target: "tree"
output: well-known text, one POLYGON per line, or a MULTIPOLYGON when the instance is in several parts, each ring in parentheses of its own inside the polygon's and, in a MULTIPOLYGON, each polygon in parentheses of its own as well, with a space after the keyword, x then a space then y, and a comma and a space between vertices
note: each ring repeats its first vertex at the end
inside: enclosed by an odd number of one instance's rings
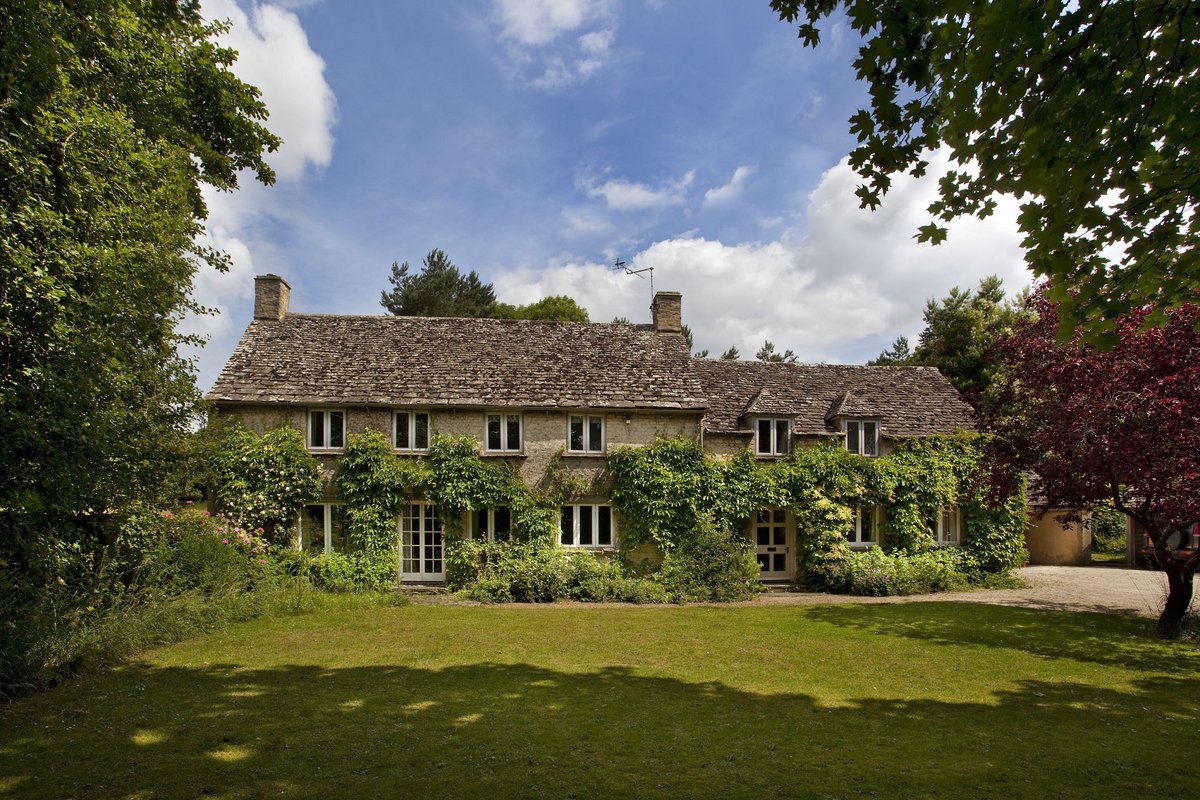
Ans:
POLYGON ((442 250, 435 248, 425 257, 421 274, 409 274, 409 263, 392 264, 389 280, 393 289, 381 293, 381 305, 396 316, 457 317, 490 317, 496 305, 494 290, 491 284, 484 284, 473 269, 464 276, 442 250))
POLYGON ((738 360, 740 356, 740 352, 736 346, 732 346, 720 356, 720 360, 738 360))
POLYGON ((884 351, 877 357, 867 362, 867 366, 888 366, 907 365, 913 363, 914 356, 911 351, 907 337, 901 335, 893 343, 889 349, 884 351))
POLYGON ((503 319, 543 320, 586 323, 590 321, 587 311, 567 295, 558 295, 544 298, 528 305, 512 305, 498 302, 488 316, 503 319))
POLYGON ((756 354, 756 359, 766 362, 774 362, 795 363, 798 358, 790 348, 783 353, 776 353, 775 346, 771 341, 764 341, 763 345, 756 354))
POLYGON ((1090 342, 1114 344, 1120 315, 1138 308, 1148 323, 1165 324, 1167 310, 1200 295, 1200 217, 1193 212, 1200 203, 1200 118, 1193 111, 1200 92, 1200 13, 1183 0, 1083 2, 1021 0, 983 4, 899 0, 884 4, 862 0, 772 0, 771 6, 785 23, 799 22, 799 36, 809 48, 819 44, 818 22, 842 8, 862 40, 855 66, 858 77, 870 84, 871 108, 858 111, 848 122, 859 143, 849 161, 865 182, 856 190, 863 207, 877 207, 896 173, 925 174, 931 149, 946 146, 957 167, 940 180, 940 197, 928 208, 935 220, 919 229, 917 240, 938 243, 946 237, 945 223, 964 215, 986 217, 995 210, 997 194, 1021 199, 1020 225, 1029 266, 1038 275, 1051 278, 1051 298, 1059 303, 1060 336, 1084 325, 1090 342))
POLYGON ((704 349, 698 353, 694 353, 694 341, 693 334, 689 326, 683 323, 682 328, 682 333, 691 354, 697 358, 708 358, 709 354, 709 349, 704 349))
MULTIPOLYGON (((1200 524, 1200 472, 1197 468, 1200 433, 1200 305, 1186 304, 1168 312, 1164 326, 1145 327, 1150 312, 1142 309, 1117 319, 1118 342, 1109 350, 1096 348, 1077 335, 1065 345, 1055 339, 1060 320, 1054 293, 1043 287, 1030 300, 1037 317, 1022 319, 998 347, 1004 364, 994 383, 995 401, 985 409, 986 428, 995 435, 990 446, 998 480, 1019 470, 1032 470, 1031 492, 1045 497, 1048 507, 1083 509, 1106 503, 1144 526, 1168 580, 1169 594, 1157 627, 1168 636, 1177 633, 1190 605, 1200 552, 1188 553, 1180 548, 1194 525, 1200 524)), ((1078 520, 1080 511, 1065 517, 1078 520)))
MULTIPOLYGON (((157 497, 171 472, 171 458, 194 415, 198 398, 189 364, 177 355, 175 325, 186 310, 196 310, 188 295, 199 264, 225 269, 224 256, 195 244, 205 213, 200 183, 233 190, 244 168, 269 185, 275 176, 262 157, 281 143, 260 124, 267 113, 257 90, 237 79, 229 69, 237 54, 214 43, 224 24, 203 22, 197 3, 118 0, 1 0, 0 9, 0 287, 0 510, 31 538, 5 536, 0 569, 13 549, 45 541, 59 519, 96 517, 96 512, 122 512, 137 500, 157 497)), ((15 557, 6 561, 12 569, 30 562, 15 557)))

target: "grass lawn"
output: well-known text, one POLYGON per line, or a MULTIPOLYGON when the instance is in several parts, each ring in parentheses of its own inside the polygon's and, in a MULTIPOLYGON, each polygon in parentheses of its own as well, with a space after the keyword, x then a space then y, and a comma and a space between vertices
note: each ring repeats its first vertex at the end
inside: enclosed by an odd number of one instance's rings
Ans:
POLYGON ((744 797, 748 798, 963 797, 1195 798, 1200 788, 1200 646, 1152 641, 1146 620, 944 603, 867 606, 629 608, 420 606, 332 612, 251 622, 200 639, 152 651, 136 664, 0 707, 0 796, 138 798, 213 797, 744 797))

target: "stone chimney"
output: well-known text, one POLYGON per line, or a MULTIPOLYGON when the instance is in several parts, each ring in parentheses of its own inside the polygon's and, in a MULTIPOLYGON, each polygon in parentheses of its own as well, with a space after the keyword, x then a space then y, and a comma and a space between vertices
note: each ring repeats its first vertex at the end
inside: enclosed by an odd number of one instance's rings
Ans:
POLYGON ((663 332, 678 333, 682 331, 681 307, 681 296, 680 292, 660 291, 655 294, 651 308, 654 328, 656 332, 663 332))
POLYGON ((255 276, 255 289, 254 320, 281 320, 288 313, 290 294, 290 286, 282 277, 272 274, 255 276))

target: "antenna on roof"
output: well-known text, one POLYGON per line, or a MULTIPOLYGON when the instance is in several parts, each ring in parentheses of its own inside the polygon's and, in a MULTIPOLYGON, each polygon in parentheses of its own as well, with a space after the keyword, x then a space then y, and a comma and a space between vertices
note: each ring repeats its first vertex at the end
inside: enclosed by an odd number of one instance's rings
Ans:
POLYGON ((636 270, 630 269, 625 261, 618 256, 614 261, 613 268, 619 271, 623 270, 625 274, 642 277, 644 273, 649 273, 650 289, 651 299, 654 295, 653 282, 653 275, 654 267, 647 267, 636 270))

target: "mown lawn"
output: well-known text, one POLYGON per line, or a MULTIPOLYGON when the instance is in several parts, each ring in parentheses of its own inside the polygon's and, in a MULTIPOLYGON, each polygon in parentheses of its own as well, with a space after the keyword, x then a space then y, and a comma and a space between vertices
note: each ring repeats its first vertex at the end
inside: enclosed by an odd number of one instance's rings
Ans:
POLYGON ((207 637, 154 651, 136 664, 0 708, 0 795, 43 797, 586 797, 964 797, 1195 798, 1200 787, 1200 647, 1151 640, 1146 620, 968 605, 935 603, 873 606, 628 608, 419 606, 324 613, 247 623, 207 637))

